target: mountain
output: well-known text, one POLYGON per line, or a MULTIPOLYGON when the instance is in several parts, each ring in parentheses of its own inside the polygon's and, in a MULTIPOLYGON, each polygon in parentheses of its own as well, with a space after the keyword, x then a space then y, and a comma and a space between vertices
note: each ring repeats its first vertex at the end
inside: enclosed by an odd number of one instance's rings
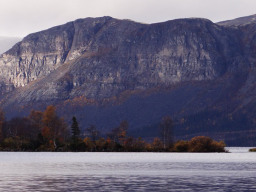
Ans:
POLYGON ((254 116, 256 110, 255 61, 256 41, 254 20, 248 17, 245 24, 231 24, 245 21, 240 19, 216 24, 206 19, 180 19, 154 24, 142 24, 127 20, 120 20, 108 17, 81 19, 29 35, 11 49, 0 56, 0 76, 1 106, 9 118, 18 115, 26 114, 32 109, 44 109, 46 105, 53 104, 57 106, 59 114, 68 119, 75 115, 83 128, 93 123, 105 133, 119 124, 123 120, 128 120, 130 127, 130 134, 139 135, 149 139, 156 136, 159 122, 163 116, 170 115, 175 121, 175 136, 179 139, 189 138, 195 135, 208 135, 218 139, 223 139, 230 145, 255 145, 255 128, 256 122, 254 116))
POLYGON ((0 54, 1 54, 8 50, 9 49, 18 42, 21 41, 21 38, 15 37, 6 37, 0 36, 0 54))
POLYGON ((254 15, 242 17, 236 19, 224 21, 218 23, 219 25, 228 26, 244 26, 250 24, 255 24, 256 22, 256 14, 254 15))

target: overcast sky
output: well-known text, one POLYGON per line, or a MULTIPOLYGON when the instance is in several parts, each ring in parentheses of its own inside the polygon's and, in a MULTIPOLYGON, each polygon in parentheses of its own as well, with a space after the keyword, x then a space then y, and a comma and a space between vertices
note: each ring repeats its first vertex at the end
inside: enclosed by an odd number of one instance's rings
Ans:
POLYGON ((122 19, 129 19, 140 22, 147 23, 152 23, 175 19, 177 18, 198 17, 207 18, 215 22, 225 20, 232 19, 238 17, 256 14, 256 0, 0 0, 0 36, 12 36, 23 37, 30 33, 42 30, 80 18, 90 17, 109 16, 122 19))

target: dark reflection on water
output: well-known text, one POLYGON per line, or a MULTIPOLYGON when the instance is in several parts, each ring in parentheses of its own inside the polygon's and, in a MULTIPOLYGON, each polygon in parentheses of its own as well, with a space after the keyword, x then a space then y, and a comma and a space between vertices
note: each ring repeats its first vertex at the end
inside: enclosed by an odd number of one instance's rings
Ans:
POLYGON ((110 176, 84 176, 77 177, 73 176, 51 177, 37 177, 24 180, 24 178, 13 178, 1 185, 0 191, 256 191, 256 186, 255 181, 256 177, 245 178, 233 177, 206 177, 202 176, 188 177, 181 177, 169 176, 165 177, 159 176, 149 177, 151 176, 145 176, 136 175, 132 176, 120 176, 116 177, 110 176))
POLYGON ((239 154, 177 154, 155 153, 0 153, 0 191, 9 191, 13 192, 18 191, 54 191, 59 191, 63 192, 70 191, 183 191, 217 191, 256 191, 256 154, 249 153, 239 154))

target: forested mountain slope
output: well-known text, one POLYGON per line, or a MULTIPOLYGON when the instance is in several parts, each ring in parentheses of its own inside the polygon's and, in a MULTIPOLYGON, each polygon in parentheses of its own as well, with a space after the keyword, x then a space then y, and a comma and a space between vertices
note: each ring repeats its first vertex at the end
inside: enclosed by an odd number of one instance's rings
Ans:
POLYGON ((252 16, 247 19, 242 19, 243 25, 236 20, 216 24, 206 19, 180 19, 154 24, 142 24, 127 20, 120 20, 108 17, 81 19, 43 31, 29 35, 0 57, 1 106, 9 117, 26 113, 32 108, 41 109, 50 104, 56 105, 61 115, 69 120, 75 114, 83 127, 93 124, 105 131, 118 125, 120 121, 125 120, 129 121, 131 134, 139 134, 146 137, 153 137, 157 131, 158 124, 162 117, 168 115, 172 116, 176 123, 176 135, 179 139, 198 134, 210 135, 219 139, 224 139, 231 144, 236 144, 245 140, 248 144, 253 144, 255 137, 254 127, 256 122, 254 118, 256 108, 255 77, 256 25, 252 16))

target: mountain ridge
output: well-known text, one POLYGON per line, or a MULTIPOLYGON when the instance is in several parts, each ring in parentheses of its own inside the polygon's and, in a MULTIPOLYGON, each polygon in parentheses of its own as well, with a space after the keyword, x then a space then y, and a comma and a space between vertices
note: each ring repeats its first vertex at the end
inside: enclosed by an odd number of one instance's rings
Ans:
MULTIPOLYGON (((92 123, 106 131, 115 126, 121 121, 126 119, 130 122, 131 130, 144 130, 145 134, 149 129, 145 128, 157 124, 164 115, 171 115, 176 119, 179 136, 203 132, 201 126, 205 125, 204 132, 212 129, 217 133, 221 131, 221 126, 227 132, 237 128, 234 124, 241 125, 240 121, 244 115, 248 126, 242 128, 245 132, 254 126, 251 111, 255 110, 254 84, 255 64, 255 23, 233 27, 226 24, 214 23, 206 19, 179 19, 153 24, 143 24, 127 20, 120 20, 109 17, 80 19, 36 33, 30 34, 12 48, 2 55, 0 59, 0 89, 2 94, 1 105, 9 117, 29 112, 32 108, 41 110, 47 104, 53 104, 58 106, 59 112, 68 119, 70 115, 76 115, 84 128, 92 123), (207 117, 212 124, 201 119, 202 125, 197 125, 190 119, 197 118, 198 114, 215 114, 207 117), (236 119, 230 120, 231 116, 235 115, 236 119), (182 124, 181 118, 187 118, 182 124)), ((224 137, 228 134, 218 134, 224 137)))
POLYGON ((16 37, 12 37, 0 36, 0 54, 2 54, 7 51, 14 45, 21 40, 22 40, 22 38, 16 37))
POLYGON ((243 26, 254 23, 256 23, 256 14, 253 15, 241 17, 235 19, 223 21, 217 23, 217 24, 225 26, 232 26, 236 27, 243 26))

